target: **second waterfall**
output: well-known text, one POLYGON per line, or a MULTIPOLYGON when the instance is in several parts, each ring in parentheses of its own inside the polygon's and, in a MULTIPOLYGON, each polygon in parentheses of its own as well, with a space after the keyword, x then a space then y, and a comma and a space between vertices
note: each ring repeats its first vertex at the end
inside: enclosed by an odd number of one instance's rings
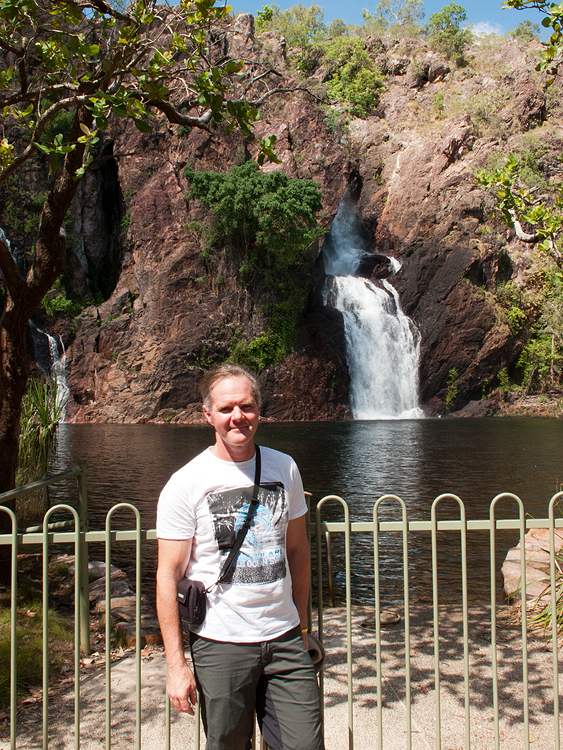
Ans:
MULTIPOLYGON (((401 310, 398 293, 387 280, 373 282, 356 274, 362 261, 368 256, 352 199, 344 196, 323 247, 323 257, 327 278, 323 293, 325 304, 341 311, 343 315, 346 340, 346 356, 351 379, 350 402, 354 419, 407 419, 420 418, 424 415, 418 405, 418 379, 419 333, 413 323, 401 310)), ((397 260, 389 258, 386 263, 396 272, 400 267, 397 260)))

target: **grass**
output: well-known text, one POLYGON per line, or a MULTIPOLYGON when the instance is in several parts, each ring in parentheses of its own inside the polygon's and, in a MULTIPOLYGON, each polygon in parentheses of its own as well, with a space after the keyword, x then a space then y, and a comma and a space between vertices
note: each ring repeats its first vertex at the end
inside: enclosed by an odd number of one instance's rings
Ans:
MULTIPOLYGON (((16 634, 17 650, 17 692, 20 696, 31 688, 42 684, 43 616, 43 606, 41 602, 23 595, 18 598, 16 634)), ((48 611, 49 638, 49 664, 57 674, 59 669, 72 661, 74 630, 69 620, 53 610, 48 611)), ((11 654, 10 607, 2 603, 0 607, 0 703, 8 703, 10 699, 10 660, 11 654)))

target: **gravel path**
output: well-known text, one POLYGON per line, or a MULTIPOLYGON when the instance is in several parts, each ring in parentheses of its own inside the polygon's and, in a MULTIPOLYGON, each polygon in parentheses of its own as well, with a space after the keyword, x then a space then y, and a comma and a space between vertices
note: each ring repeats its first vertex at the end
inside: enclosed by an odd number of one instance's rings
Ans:
MULTIPOLYGON (((440 678, 442 750, 462 750, 465 746, 464 668, 461 610, 450 606, 440 611, 440 678)), ((413 750, 435 749, 436 710, 435 705, 433 626, 431 608, 417 607, 411 610, 411 681, 413 750)), ((487 608, 472 607, 469 616, 469 665, 471 714, 469 730, 472 750, 490 750, 494 745, 490 616, 487 608)), ((352 631, 353 635, 354 750, 372 750, 378 746, 377 707, 377 681, 375 633, 362 625, 370 616, 369 608, 354 608, 352 631)), ((345 750, 348 746, 347 676, 345 614, 341 607, 325 611, 324 625, 327 654, 324 682, 325 706, 325 733, 327 750, 345 750)), ((404 621, 382 631, 382 708, 383 750, 407 749, 407 709, 405 698, 404 621)), ((519 627, 506 626, 499 629, 497 646, 501 742, 501 750, 524 750, 521 636, 519 627)), ((532 750, 550 750, 554 748, 552 655, 544 642, 530 639, 528 648, 530 740, 532 750)), ((163 651, 157 647, 143 650, 142 673, 142 747, 146 750, 165 750, 165 665, 163 651)), ((112 666, 112 747, 121 750, 132 750, 135 746, 135 659, 126 656, 112 666)), ((85 750, 101 750, 105 745, 105 670, 98 668, 83 676, 81 747, 85 750)), ((71 750, 74 746, 73 692, 70 684, 51 697, 50 738, 49 747, 55 750, 71 750)), ((41 747, 41 706, 28 703, 19 710, 17 747, 26 750, 41 747)), ((194 718, 172 712, 172 750, 188 750, 194 746, 194 718)), ((5 732, 0 737, 0 750, 9 750, 9 741, 5 732)))

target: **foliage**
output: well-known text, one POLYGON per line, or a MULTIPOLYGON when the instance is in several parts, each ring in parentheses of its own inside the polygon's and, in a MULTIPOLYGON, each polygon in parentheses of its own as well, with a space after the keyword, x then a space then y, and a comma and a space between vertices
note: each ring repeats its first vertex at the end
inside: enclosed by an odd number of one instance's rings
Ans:
POLYGON ((390 34, 401 36, 418 36, 423 29, 419 23, 425 16, 423 0, 379 0, 373 15, 366 9, 362 10, 363 27, 364 33, 377 35, 390 34))
POLYGON ((55 444, 57 427, 66 405, 59 397, 56 379, 52 379, 44 382, 38 378, 33 377, 29 380, 27 393, 22 404, 17 483, 19 487, 46 475, 51 454, 55 444))
POLYGON ((213 214, 213 223, 208 248, 221 245, 238 264, 239 273, 244 281, 269 280, 273 272, 286 269, 297 262, 303 250, 323 232, 317 228, 316 216, 322 207, 321 196, 317 183, 310 180, 291 179, 282 172, 262 173, 254 162, 250 161, 240 166, 233 166, 228 174, 209 172, 195 172, 188 167, 184 174, 191 184, 189 197, 198 199, 213 214))
POLYGON ((496 198, 495 210, 509 227, 515 228, 521 238, 538 244, 540 250, 551 256, 560 264, 562 258, 560 246, 563 234, 563 186, 557 183, 552 185, 550 193, 546 198, 537 198, 535 187, 529 188, 524 186, 521 178, 523 163, 518 161, 512 152, 504 165, 490 171, 483 170, 477 174, 477 180, 485 188, 492 191, 496 198), (525 222, 533 229, 532 233, 524 233, 520 222, 525 222))
POLYGON ((561 354, 555 347, 554 337, 542 335, 530 340, 524 347, 517 364, 523 371, 523 382, 526 394, 534 384, 541 390, 554 384, 555 375, 560 373, 559 365, 563 359, 561 354))
POLYGON ((441 53, 449 59, 455 59, 458 65, 464 64, 464 53, 466 49, 472 42, 473 37, 471 31, 467 28, 462 28, 461 25, 467 21, 467 15, 465 9, 456 3, 451 2, 438 12, 431 15, 426 26, 426 30, 431 48, 441 53))
POLYGON ((229 10, 228 6, 215 7, 214 0, 185 3, 166 10, 147 0, 134 0, 124 13, 103 1, 79 5, 64 1, 49 5, 49 19, 40 0, 22 3, 18 0, 5 0, 0 9, 0 45, 11 53, 17 67, 10 67, 0 72, 0 98, 4 121, 15 123, 30 142, 22 151, 19 139, 2 148, 5 159, 10 145, 11 163, 4 171, 12 172, 39 150, 50 158, 52 175, 56 172, 59 159, 82 143, 86 156, 76 176, 80 177, 93 158, 92 149, 99 139, 99 132, 107 128, 110 114, 129 119, 144 133, 152 130, 148 118, 151 109, 164 113, 171 121, 184 126, 204 127, 211 121, 227 123, 227 130, 237 127, 249 136, 251 123, 259 117, 256 108, 240 97, 228 97, 245 63, 226 58, 215 62, 206 33, 211 26, 219 24, 229 10), (195 114, 183 115, 171 105, 171 94, 180 87, 187 86, 182 108, 195 114), (170 36, 164 37, 154 31, 163 23, 167 24, 170 36), (89 113, 90 118, 74 116, 82 109, 89 113))
POLYGON ((498 371, 497 376, 498 381, 499 385, 499 390, 505 395, 511 391, 514 387, 507 369, 506 367, 498 371))
POLYGON ((458 376, 458 370, 454 367, 449 370, 446 386, 446 391, 445 402, 446 408, 450 411, 454 406, 458 394, 459 388, 457 384, 458 376))
POLYGON ((432 112, 437 119, 441 119, 445 116, 444 97, 442 92, 437 92, 434 96, 432 100, 432 112))
POLYGON ((546 83, 550 86, 558 74, 559 67, 563 59, 563 4, 541 0, 505 0, 502 5, 508 8, 523 9, 536 8, 546 15, 542 20, 542 27, 551 28, 552 32, 548 42, 543 43, 544 49, 540 54, 540 60, 536 67, 537 71, 545 71, 551 76, 546 83))
POLYGON ((68 299, 64 290, 58 290, 54 296, 46 295, 43 299, 42 304, 47 314, 52 317, 56 317, 59 315, 67 315, 71 317, 74 317, 80 313, 84 306, 84 305, 79 302, 68 299))
POLYGON ((187 167, 185 173, 192 186, 188 198, 197 198, 212 214, 212 224, 207 236, 206 257, 217 263, 234 264, 242 282, 253 290, 267 316, 268 329, 247 343, 234 336, 231 345, 231 359, 260 370, 271 364, 277 364, 295 347, 296 333, 306 298, 310 261, 306 250, 323 232, 317 225, 316 215, 322 206, 318 185, 311 180, 291 179, 282 172, 262 173, 253 161, 234 167, 226 174, 195 172, 187 167))
POLYGON ((277 4, 266 6, 257 14, 256 27, 257 31, 275 31, 284 37, 289 47, 304 47, 325 37, 326 29, 324 22, 324 9, 313 3, 309 8, 300 3, 282 12, 277 4))
POLYGON ((509 34, 512 38, 522 42, 539 41, 540 39, 540 28, 538 24, 534 23, 528 19, 526 19, 518 24, 515 29, 509 32, 509 34))
POLYGON ((323 121, 326 128, 335 138, 340 139, 349 133, 349 121, 345 114, 331 107, 332 108, 327 109, 325 117, 323 121))
MULTIPOLYGON (((43 663, 42 658, 43 650, 42 615, 43 607, 41 602, 28 600, 20 603, 22 609, 18 609, 16 617, 17 665, 17 692, 23 693, 33 686, 41 685, 43 663), (28 616, 27 612, 35 613, 33 617, 28 616)), ((0 607, 0 703, 8 704, 10 697, 10 667, 11 651, 10 628, 10 607, 0 607)), ((53 610, 49 610, 48 621, 50 640, 60 642, 68 642, 70 651, 74 634, 73 629, 67 625, 63 618, 53 610)), ((51 651, 50 661, 56 665, 62 656, 59 650, 58 654, 51 651)))
POLYGON ((334 18, 328 26, 326 32, 326 36, 330 39, 334 39, 341 36, 348 35, 349 31, 348 25, 340 18, 334 18))
POLYGON ((326 84, 328 92, 332 99, 342 103, 351 114, 358 117, 365 117, 368 111, 376 107, 379 101, 380 93, 384 87, 382 75, 365 49, 363 41, 358 38, 339 37, 322 45, 324 53, 324 63, 331 72, 326 84))
MULTIPOLYGON (((104 132, 114 118, 122 118, 146 134, 161 119, 179 126, 209 130, 220 124, 229 135, 235 129, 250 138, 261 104, 275 93, 291 91, 301 87, 274 87, 257 61, 232 59, 224 52, 230 6, 215 6, 215 0, 185 0, 177 5, 157 4, 156 0, 133 0, 125 4, 96 0, 57 0, 2 0, 0 7, 0 45, 3 67, 0 71, 0 113, 2 129, 0 145, 0 185, 31 167, 40 171, 48 165, 50 177, 41 215, 23 272, 17 264, 4 237, 0 237, 0 271, 3 277, 5 302, 0 317, 0 479, 0 492, 12 488, 15 480, 20 410, 29 368, 25 349, 26 321, 64 270, 67 249, 61 231, 80 179, 102 153, 104 132)), ((274 135, 257 142, 260 164, 267 158, 275 162, 274 135)), ((6 522, 0 517, 0 531, 6 522)))

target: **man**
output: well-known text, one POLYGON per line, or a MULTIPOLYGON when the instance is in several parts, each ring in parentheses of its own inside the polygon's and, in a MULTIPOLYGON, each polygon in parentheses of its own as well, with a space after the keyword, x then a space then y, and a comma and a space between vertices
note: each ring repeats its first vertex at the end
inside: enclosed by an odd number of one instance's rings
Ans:
POLYGON ((310 581, 310 552, 305 522, 306 505, 300 475, 291 457, 268 448, 261 448, 261 474, 257 506, 250 527, 225 583, 216 585, 223 564, 245 517, 254 488, 255 456, 254 436, 259 422, 260 399, 258 382, 249 369, 226 363, 206 373, 200 385, 205 418, 215 430, 215 444, 174 474, 160 495, 157 520, 159 555, 157 578, 157 606, 168 666, 167 690, 174 707, 192 715, 199 688, 207 750, 249 750, 255 709, 268 745, 286 750, 320 750, 324 748, 316 676, 306 649, 307 605, 310 581), (202 625, 190 627, 190 643, 195 676, 185 662, 176 594, 178 583, 184 577, 201 581, 209 589, 206 615, 202 625))

